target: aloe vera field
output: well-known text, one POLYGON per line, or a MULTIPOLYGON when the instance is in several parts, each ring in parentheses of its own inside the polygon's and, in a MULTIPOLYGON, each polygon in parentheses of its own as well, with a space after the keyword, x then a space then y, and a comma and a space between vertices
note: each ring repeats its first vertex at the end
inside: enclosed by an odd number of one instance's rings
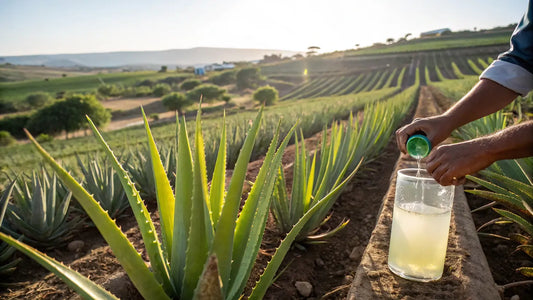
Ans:
MULTIPOLYGON (((500 53, 507 50, 512 28, 482 31, 462 33, 349 50, 255 63, 237 63, 234 69, 196 74, 191 70, 140 71, 57 75, 58 70, 11 66, 0 67, 5 82, 0 82, 0 131, 10 138, 0 149, 0 299, 291 299, 475 299, 486 290, 494 289, 498 299, 532 299, 533 283, 533 157, 499 162, 470 177, 459 191, 468 205, 453 211, 455 221, 462 213, 472 222, 471 238, 479 248, 463 248, 459 238, 449 240, 443 278, 434 283, 413 283, 398 277, 388 280, 363 262, 373 255, 371 243, 391 230, 379 227, 386 197, 393 191, 392 177, 406 158, 397 148, 394 131, 416 118, 444 112, 475 85, 480 74, 500 53), (453 259, 460 256, 482 258, 482 266, 472 272, 458 266, 453 259), (70 116, 77 114, 74 105, 93 107, 79 122, 70 116)), ((466 125, 453 132, 450 142, 469 140, 533 118, 533 96, 519 97, 502 111, 466 125)))

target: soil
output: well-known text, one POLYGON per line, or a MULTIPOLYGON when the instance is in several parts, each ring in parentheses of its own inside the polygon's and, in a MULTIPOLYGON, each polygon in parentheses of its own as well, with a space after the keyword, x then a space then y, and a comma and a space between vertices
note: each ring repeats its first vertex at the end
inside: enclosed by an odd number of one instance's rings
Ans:
MULTIPOLYGON (((389 187, 389 180, 399 155, 394 138, 390 143, 379 157, 361 169, 332 208, 332 216, 324 229, 333 228, 345 219, 351 220, 346 227, 328 240, 328 243, 294 248, 289 252, 280 270, 290 264, 268 290, 265 299, 307 299, 298 293, 295 283, 302 281, 309 282, 312 286, 311 294, 308 299, 345 299, 364 251, 376 222, 382 201, 389 187)), ((89 227, 78 235, 77 239, 84 242, 84 246, 74 251, 63 248, 47 252, 49 256, 56 258, 100 284, 123 299, 141 299, 110 250, 95 228, 89 227)), ((80 298, 55 276, 51 274, 39 265, 18 252, 15 256, 22 258, 22 262, 18 264, 17 271, 7 277, 8 287, 0 287, 0 299, 75 299, 80 298)), ((508 245, 492 238, 480 238, 494 277, 498 285, 526 279, 514 271, 518 266, 531 265, 531 261, 517 253, 513 252, 515 245, 508 245)), ((249 282, 251 287, 279 241, 279 236, 271 217, 268 222, 257 263, 249 282)), ((140 252, 144 254, 142 242, 133 217, 131 213, 117 221, 140 252)), ((524 299, 533 294, 531 290, 522 286, 506 291, 507 298, 517 293, 524 299)), ((290 165, 294 156, 294 146, 288 146, 283 162, 289 178, 290 165)), ((261 159, 249 164, 248 180, 253 180, 261 164, 261 159)), ((482 212, 473 214, 477 226, 491 218, 482 212)), ((158 220, 156 207, 152 202, 149 207, 156 224, 158 220)), ((321 137, 317 135, 306 141, 311 149, 321 137)), ((479 207, 484 200, 474 199, 472 207, 479 207)), ((437 97, 439 102, 447 99, 437 97)), ((251 290, 247 287, 246 294, 251 290)))

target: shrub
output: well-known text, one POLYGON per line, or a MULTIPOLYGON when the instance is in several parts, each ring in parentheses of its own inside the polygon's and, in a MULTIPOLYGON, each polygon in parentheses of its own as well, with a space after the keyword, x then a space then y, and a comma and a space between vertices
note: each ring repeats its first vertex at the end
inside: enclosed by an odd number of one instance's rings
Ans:
POLYGON ((236 82, 236 71, 232 70, 233 71, 226 71, 219 74, 214 75, 208 80, 214 84, 219 85, 225 85, 232 84, 236 82))
POLYGON ((54 140, 54 137, 44 133, 40 133, 36 138, 36 140, 40 143, 49 142, 54 140))
POLYGON ((278 101, 279 97, 278 90, 268 85, 258 88, 253 94, 253 99, 257 101, 266 106, 269 106, 274 104, 278 101))
POLYGON ((44 106, 48 104, 52 101, 52 97, 47 93, 41 92, 37 92, 39 93, 32 94, 26 97, 25 101, 30 107, 35 108, 39 108, 44 106))
POLYGON ((102 126, 109 122, 111 115, 93 95, 74 95, 64 100, 56 102, 49 106, 45 107, 32 116, 29 122, 28 126, 34 133, 42 133, 53 134, 62 132, 64 130, 66 133, 81 129, 86 125, 86 115, 91 117, 98 126, 102 126))
POLYGON ((177 76, 167 77, 158 81, 160 83, 165 83, 169 85, 176 85, 182 82, 190 76, 184 75, 180 76, 177 76))
POLYGON ((196 79, 189 79, 185 81, 180 85, 180 89, 187 91, 191 90, 200 85, 201 85, 201 81, 196 79))
POLYGON ((236 74, 236 78, 237 88, 241 90, 247 88, 254 88, 259 80, 260 80, 260 72, 259 68, 253 67, 251 68, 246 68, 239 70, 236 74))
POLYGON ((184 113, 183 112, 183 109, 190 105, 194 103, 195 102, 191 100, 182 93, 176 92, 174 92, 163 97, 162 102, 165 107, 170 111, 176 111, 180 114, 184 113))
POLYGON ((119 96, 122 94, 123 90, 122 88, 116 85, 108 84, 103 84, 98 87, 97 92, 102 95, 107 96, 116 97, 114 96, 119 96))
POLYGON ((135 88, 135 96, 138 97, 146 96, 151 94, 152 93, 152 89, 148 86, 140 86, 135 88))
POLYGON ((16 141, 11 134, 7 131, 2 130, 1 132, 0 130, 0 147, 8 146, 13 144, 17 142, 16 141))
POLYGON ((28 115, 17 115, 19 116, 7 117, 6 117, 0 120, 0 130, 9 132, 11 135, 17 138, 21 138, 25 137, 25 135, 23 131, 23 128, 27 126, 30 116, 28 115))
POLYGON ((153 80, 147 79, 145 80, 144 80, 136 84, 136 86, 147 86, 151 88, 152 87, 156 84, 155 83, 153 80))
POLYGON ((225 90, 215 85, 209 84, 202 84, 189 91, 186 95, 189 100, 194 101, 199 101, 201 97, 202 100, 207 102, 216 100, 221 98, 225 94, 225 90))
POLYGON ((169 85, 165 83, 159 83, 161 84, 157 84, 153 89, 152 92, 154 96, 161 97, 171 92, 171 89, 169 85))
POLYGON ((17 111, 13 103, 12 102, 8 102, 2 99, 0 99, 0 114, 6 113, 15 112, 17 111))
POLYGON ((153 113, 149 115, 149 118, 154 121, 156 121, 160 119, 160 117, 158 113, 153 113))

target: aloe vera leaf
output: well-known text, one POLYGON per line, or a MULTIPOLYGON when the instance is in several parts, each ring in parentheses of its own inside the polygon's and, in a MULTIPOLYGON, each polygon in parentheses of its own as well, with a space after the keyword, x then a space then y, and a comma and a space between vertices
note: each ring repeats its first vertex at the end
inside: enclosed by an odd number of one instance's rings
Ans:
POLYGON ((101 145, 112 164, 119 177, 124 190, 125 191, 131 208, 133 212, 141 233, 147 253, 157 281, 162 283, 167 294, 172 294, 172 286, 169 277, 168 265, 167 265, 154 225, 150 217, 149 212, 140 196, 140 194, 135 187, 128 174, 121 165, 116 157, 90 118, 87 117, 90 126, 95 136, 101 145))
POLYGON ((304 212, 308 210, 312 200, 312 193, 314 180, 316 163, 316 153, 317 155, 316 151, 313 156, 309 170, 307 183, 305 189, 305 193, 303 205, 303 210, 304 212))
POLYGON ((253 300, 256 299, 262 299, 267 289, 271 284, 276 272, 281 264, 292 243, 299 234, 303 227, 316 212, 331 198, 335 198, 342 191, 344 187, 353 177, 359 168, 356 168, 348 177, 320 201, 308 210, 294 226, 283 240, 270 261, 267 266, 256 285, 253 289, 249 299, 253 300))
POLYGON ((178 295, 181 295, 181 287, 183 280, 186 254, 189 231, 191 220, 191 215, 193 180, 193 166, 191 149, 187 133, 187 128, 185 118, 179 122, 178 135, 176 174, 175 193, 175 214, 173 238, 173 242, 174 248, 171 254, 171 265, 172 279, 178 295))
MULTIPOLYGON (((261 168, 256 181, 245 204, 237 222, 235 244, 234 259, 232 273, 231 289, 228 295, 228 299, 235 299, 241 294, 243 290, 257 256, 261 242, 263 236, 275 182, 277 173, 281 164, 284 151, 295 129, 296 124, 290 130, 278 148, 274 156, 266 157, 261 168)), ((269 152, 275 150, 279 134, 279 127, 270 145, 269 152)))
POLYGON ((64 184, 68 187, 89 216, 111 248, 128 275, 143 297, 151 299, 168 299, 161 285, 148 268, 140 255, 120 229, 116 224, 87 191, 76 182, 74 178, 53 159, 39 144, 27 130, 25 130, 26 134, 37 150, 45 160, 55 171, 64 184))
POLYGON ((466 192, 485 198, 489 200, 496 201, 512 209, 527 213, 527 210, 523 206, 521 200, 515 195, 511 196, 505 195, 483 190, 467 190, 466 192))
POLYGON ((207 228, 212 224, 209 220, 209 214, 206 203, 207 199, 207 181, 205 169, 205 158, 201 128, 200 112, 198 112, 196 124, 195 137, 195 148, 193 166, 193 187, 191 211, 191 221, 187 245, 184 276, 181 294, 181 299, 191 299, 194 295, 194 291, 197 285, 207 259, 210 240, 209 234, 211 229, 207 228))
POLYGON ((493 208, 497 213, 517 224, 523 229, 531 236, 533 236, 533 224, 529 222, 521 217, 511 212, 505 210, 493 208))
POLYGON ((522 251, 528 255, 529 256, 533 258, 533 245, 521 245, 517 247, 517 249, 522 251))
POLYGON ((343 220, 337 227, 327 232, 321 234, 309 236, 306 236, 306 242, 311 241, 318 241, 326 239, 332 236, 342 229, 348 224, 350 220, 346 220, 346 221, 343 220))
POLYGON ((47 269, 55 274, 85 299, 119 299, 98 285, 76 271, 72 270, 55 260, 19 241, 5 234, 0 232, 0 239, 1 239, 37 262, 47 269))
POLYGON ((141 107, 148 142, 152 165, 154 180, 156 187, 156 193, 161 226, 161 230, 163 243, 163 248, 166 249, 167 253, 172 253, 172 237, 174 226, 174 212, 175 198, 165 170, 161 161, 161 159, 146 117, 144 110, 141 107))
POLYGON ((502 185, 509 190, 514 193, 519 195, 524 198, 533 198, 533 186, 511 178, 500 174, 488 171, 483 171, 480 173, 492 179, 494 179, 500 182, 500 185, 502 185))
POLYGON ((529 277, 533 277, 533 267, 522 267, 515 269, 525 276, 529 277))
POLYGON ((289 224, 290 220, 289 207, 289 200, 287 196, 286 185, 286 180, 285 182, 283 167, 281 166, 278 171, 278 178, 276 182, 272 207, 271 209, 276 219, 276 223, 280 228, 282 232, 289 232, 291 225, 289 224))
POLYGON ((290 201, 291 201, 290 208, 291 223, 294 224, 301 215, 303 215, 303 204, 301 198, 303 192, 303 182, 305 177, 303 164, 304 156, 306 154, 302 154, 300 143, 298 141, 298 137, 299 136, 295 135, 295 158, 293 166, 293 182, 290 201))
POLYGON ((220 300, 224 299, 221 288, 220 283, 220 277, 219 277, 217 260, 215 255, 211 255, 207 261, 201 276, 193 298, 194 299, 203 300, 208 299, 215 300, 220 299, 220 300))
POLYGON ((263 106, 259 111, 248 132, 238 157, 226 196, 214 237, 212 250, 217 256, 224 295, 226 294, 227 284, 230 277, 232 256, 234 241, 234 233, 238 211, 240 204, 243 185, 248 165, 262 118, 263 112, 263 106))
POLYGON ((211 207, 210 208, 211 217, 213 221, 213 224, 217 224, 220 216, 220 212, 224 201, 225 185, 226 161, 226 132, 225 115, 224 113, 222 130, 216 162, 211 183, 210 197, 209 198, 211 207))
POLYGON ((7 211, 8 199, 10 198, 16 184, 16 179, 10 183, 4 191, 1 198, 0 199, 0 228, 5 215, 6 209, 7 211))

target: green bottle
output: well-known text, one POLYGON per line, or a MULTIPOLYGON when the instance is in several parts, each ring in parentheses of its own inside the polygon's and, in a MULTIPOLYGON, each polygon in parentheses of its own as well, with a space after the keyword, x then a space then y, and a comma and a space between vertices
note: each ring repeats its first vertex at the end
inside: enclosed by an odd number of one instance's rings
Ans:
POLYGON ((424 133, 418 133, 409 137, 406 145, 407 151, 409 155, 416 159, 420 159, 426 157, 430 153, 431 149, 431 143, 424 133))

